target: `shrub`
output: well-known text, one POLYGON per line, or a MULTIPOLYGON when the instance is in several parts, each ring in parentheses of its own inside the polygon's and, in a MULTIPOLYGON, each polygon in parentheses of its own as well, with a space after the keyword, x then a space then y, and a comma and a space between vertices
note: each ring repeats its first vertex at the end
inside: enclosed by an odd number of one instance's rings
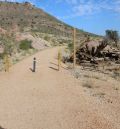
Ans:
POLYGON ((0 59, 3 59, 5 54, 6 53, 0 53, 0 59))
POLYGON ((44 38, 44 40, 49 41, 50 41, 50 38, 47 34, 44 38))
POLYGON ((73 46, 74 48, 73 43, 69 43, 68 45, 68 49, 69 49, 71 53, 73 50, 73 46))
POLYGON ((115 31, 111 30, 106 30, 106 37, 110 40, 114 41, 116 46, 117 47, 118 47, 119 39, 119 35, 118 31, 114 30, 115 31))
POLYGON ((28 49, 32 48, 32 44, 31 46, 32 41, 30 41, 26 39, 27 40, 22 40, 19 46, 20 48, 20 49, 24 50, 28 50, 28 49))

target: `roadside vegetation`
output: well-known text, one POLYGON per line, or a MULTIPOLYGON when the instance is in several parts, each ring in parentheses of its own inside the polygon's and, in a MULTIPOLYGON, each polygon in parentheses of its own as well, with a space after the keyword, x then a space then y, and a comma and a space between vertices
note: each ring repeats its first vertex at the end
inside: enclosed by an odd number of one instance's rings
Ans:
POLYGON ((27 40, 22 40, 20 43, 19 48, 23 50, 28 50, 33 48, 32 45, 32 41, 30 41, 26 39, 27 40))

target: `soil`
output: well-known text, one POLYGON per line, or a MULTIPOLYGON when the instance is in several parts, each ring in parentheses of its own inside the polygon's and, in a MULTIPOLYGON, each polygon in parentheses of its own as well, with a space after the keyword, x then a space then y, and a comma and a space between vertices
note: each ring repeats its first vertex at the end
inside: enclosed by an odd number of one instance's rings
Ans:
POLYGON ((65 65, 62 65, 62 68, 58 72, 57 57, 57 53, 60 47, 56 47, 42 51, 18 63, 11 68, 9 73, 0 72, 0 124, 1 128, 10 129, 120 129, 120 90, 118 89, 120 85, 118 82, 109 78, 106 80, 102 80, 94 77, 94 82, 90 82, 88 78, 77 79, 72 76, 65 65), (35 74, 31 71, 33 59, 35 56, 37 60, 37 68, 35 74), (91 88, 85 87, 87 85, 84 83, 88 83, 93 86, 91 88), (95 97, 100 94, 101 96, 95 97), (94 92, 91 92, 93 88, 94 92))

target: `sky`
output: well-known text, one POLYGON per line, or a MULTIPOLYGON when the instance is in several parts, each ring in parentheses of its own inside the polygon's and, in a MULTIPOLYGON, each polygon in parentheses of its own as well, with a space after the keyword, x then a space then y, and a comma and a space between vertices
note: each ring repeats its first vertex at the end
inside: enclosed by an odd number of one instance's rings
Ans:
MULTIPOLYGON (((101 35, 105 35, 105 30, 109 29, 116 30, 120 32, 120 0, 8 0, 10 1, 19 2, 23 2, 27 1, 32 3, 33 4, 37 7, 41 8, 45 11, 49 13, 66 23, 75 27, 83 30, 89 32, 101 35)), ((1 0, 3 1, 5 0, 1 0)))

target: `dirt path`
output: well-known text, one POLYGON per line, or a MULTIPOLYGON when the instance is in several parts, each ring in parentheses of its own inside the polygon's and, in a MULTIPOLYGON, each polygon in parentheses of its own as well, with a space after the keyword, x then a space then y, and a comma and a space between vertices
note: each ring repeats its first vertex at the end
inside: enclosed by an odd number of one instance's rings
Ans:
POLYGON ((115 122, 113 117, 112 121, 110 117, 102 111, 102 105, 100 108, 100 104, 96 102, 91 98, 88 97, 84 92, 79 81, 75 79, 70 75, 68 74, 67 70, 63 68, 59 73, 57 70, 57 65, 56 54, 59 48, 53 48, 38 53, 32 57, 30 57, 22 61, 11 68, 10 73, 0 73, 0 126, 6 129, 119 129, 119 123, 115 122), (32 65, 32 60, 34 56, 37 58, 37 73, 32 73, 29 69, 32 65))

